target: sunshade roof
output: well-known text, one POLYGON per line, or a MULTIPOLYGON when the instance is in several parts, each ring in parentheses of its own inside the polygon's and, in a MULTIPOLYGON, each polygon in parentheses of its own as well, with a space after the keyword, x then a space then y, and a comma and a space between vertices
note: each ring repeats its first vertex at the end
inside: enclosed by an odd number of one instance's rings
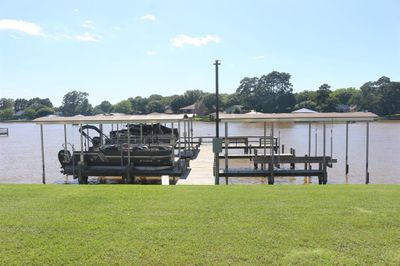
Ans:
POLYGON ((370 112, 349 112, 347 113, 267 113, 263 113, 231 114, 220 114, 220 120, 223 122, 235 121, 242 122, 335 122, 358 121, 374 121, 379 117, 375 114, 370 112))
POLYGON ((136 115, 114 114, 87 116, 79 115, 75 116, 67 117, 52 115, 38 118, 32 121, 38 124, 101 124, 124 123, 159 123, 176 122, 191 119, 193 115, 181 114, 153 114, 155 113, 147 115, 136 115))

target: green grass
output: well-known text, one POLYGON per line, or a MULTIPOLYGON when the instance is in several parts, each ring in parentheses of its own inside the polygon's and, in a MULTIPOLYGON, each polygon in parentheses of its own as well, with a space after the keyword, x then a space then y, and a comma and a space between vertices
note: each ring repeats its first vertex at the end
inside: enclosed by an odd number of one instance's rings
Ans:
POLYGON ((43 265, 78 264, 101 265, 154 264, 196 265, 213 264, 246 264, 347 265, 400 265, 400 185, 390 185, 268 186, 179 186, 79 185, 0 185, 0 265, 27 264, 43 265))

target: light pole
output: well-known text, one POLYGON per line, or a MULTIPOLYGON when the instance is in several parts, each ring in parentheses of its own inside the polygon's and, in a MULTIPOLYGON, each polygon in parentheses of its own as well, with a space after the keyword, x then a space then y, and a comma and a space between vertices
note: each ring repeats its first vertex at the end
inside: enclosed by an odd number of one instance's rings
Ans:
POLYGON ((215 66, 215 80, 216 98, 216 138, 219 138, 219 83, 218 68, 220 64, 221 66, 220 60, 215 60, 214 64, 215 66))

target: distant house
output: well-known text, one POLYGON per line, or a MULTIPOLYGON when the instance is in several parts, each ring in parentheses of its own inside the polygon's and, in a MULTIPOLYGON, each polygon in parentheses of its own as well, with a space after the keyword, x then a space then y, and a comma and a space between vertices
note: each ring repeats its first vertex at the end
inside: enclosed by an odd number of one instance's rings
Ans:
POLYGON ((166 105, 164 109, 164 113, 167 114, 174 114, 174 112, 171 107, 170 105, 166 105))
POLYGON ((291 112, 294 113, 318 113, 315 111, 310 109, 304 108, 300 108, 302 109, 299 109, 291 112))
POLYGON ((207 109, 203 103, 200 103, 196 102, 196 103, 183 107, 179 109, 180 113, 189 114, 200 115, 204 115, 207 113, 207 109))
POLYGON ((21 110, 17 112, 14 114, 15 119, 24 119, 25 117, 25 111, 23 110, 21 110))

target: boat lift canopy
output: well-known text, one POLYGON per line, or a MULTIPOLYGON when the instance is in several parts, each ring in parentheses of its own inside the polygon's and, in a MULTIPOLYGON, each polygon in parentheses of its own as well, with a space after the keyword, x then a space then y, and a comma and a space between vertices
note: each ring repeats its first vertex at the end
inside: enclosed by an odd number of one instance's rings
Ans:
MULTIPOLYGON (((266 124, 269 123, 271 125, 270 130, 270 143, 273 143, 274 131, 274 123, 297 122, 309 123, 308 132, 308 157, 311 157, 311 123, 323 123, 323 155, 324 161, 323 165, 324 169, 324 184, 327 180, 326 173, 326 123, 332 123, 337 122, 346 123, 346 167, 345 172, 347 176, 349 171, 348 156, 348 141, 349 123, 356 122, 362 122, 366 123, 366 161, 365 168, 366 184, 369 184, 369 123, 377 120, 379 116, 370 112, 359 112, 337 113, 335 112, 329 113, 309 112, 287 113, 259 113, 253 112, 245 114, 219 114, 220 121, 225 123, 225 170, 228 171, 228 151, 227 147, 228 133, 228 122, 260 122, 264 123, 264 139, 266 139, 266 124)), ((215 183, 219 185, 219 166, 218 153, 215 156, 215 183)), ((270 172, 269 183, 273 185, 273 164, 270 164, 270 172)), ((272 160, 274 156, 273 145, 270 145, 270 152, 272 160)), ((332 131, 331 134, 331 154, 333 145, 332 140, 332 131)), ((264 157, 266 154, 265 142, 264 143, 264 157)))
POLYGON ((32 121, 39 125, 46 124, 103 124, 132 123, 167 123, 183 121, 192 119, 193 116, 189 114, 163 114, 159 113, 155 114, 141 115, 136 115, 114 114, 103 114, 91 116, 87 116, 79 115, 67 117, 62 116, 52 115, 35 119, 32 121))
POLYGON ((236 114, 220 114, 219 117, 222 122, 313 122, 311 123, 320 122, 370 122, 375 120, 379 117, 375 114, 370 112, 359 112, 337 113, 320 113, 316 112, 314 113, 258 113, 236 114))

